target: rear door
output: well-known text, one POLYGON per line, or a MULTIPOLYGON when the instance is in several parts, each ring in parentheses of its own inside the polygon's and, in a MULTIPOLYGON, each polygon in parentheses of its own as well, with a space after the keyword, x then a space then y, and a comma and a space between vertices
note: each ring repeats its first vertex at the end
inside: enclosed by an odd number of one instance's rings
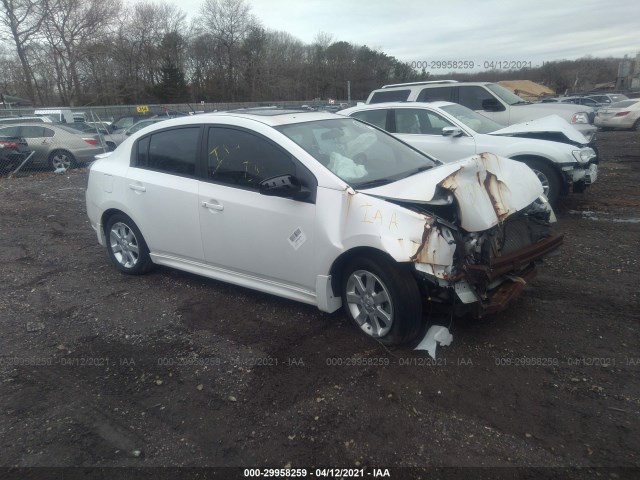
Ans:
POLYGON ((157 131, 138 140, 132 156, 132 163, 121 186, 125 194, 125 203, 130 211, 130 215, 141 231, 152 253, 169 257, 199 261, 204 260, 199 226, 198 209, 198 159, 200 155, 202 126, 197 125, 157 131))

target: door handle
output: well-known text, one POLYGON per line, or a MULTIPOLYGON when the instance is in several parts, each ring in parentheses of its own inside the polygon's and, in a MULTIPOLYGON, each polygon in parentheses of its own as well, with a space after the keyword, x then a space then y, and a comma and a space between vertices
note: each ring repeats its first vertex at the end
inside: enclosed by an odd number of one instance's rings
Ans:
POLYGON ((202 204, 203 207, 206 208, 219 211, 223 211, 224 210, 224 206, 216 203, 212 203, 204 201, 202 204))
POLYGON ((140 192, 146 192, 146 187, 136 184, 129 184, 130 189, 140 192))

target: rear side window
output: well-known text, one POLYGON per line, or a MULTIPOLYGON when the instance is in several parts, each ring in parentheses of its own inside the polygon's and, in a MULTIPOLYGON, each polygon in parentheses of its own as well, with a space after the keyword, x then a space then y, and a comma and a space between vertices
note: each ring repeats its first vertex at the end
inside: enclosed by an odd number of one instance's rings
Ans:
POLYGON ((446 101, 453 101, 453 97, 454 87, 431 87, 429 88, 424 88, 419 94, 416 101, 421 102, 446 101))
POLYGON ((22 126, 20 131, 20 135, 26 138, 40 138, 45 137, 44 132, 44 128, 40 126, 22 126))
POLYGON ((410 90, 408 89, 401 90, 383 90, 373 93, 371 100, 367 103, 371 104, 390 102, 398 102, 405 101, 409 98, 410 90))
POLYGON ((162 131, 143 138, 138 143, 138 152, 136 166, 163 172, 181 175, 194 176, 199 149, 200 127, 194 127, 180 128, 162 131))
POLYGON ((355 118, 359 119, 376 126, 382 129, 386 130, 386 119, 388 110, 384 109, 379 109, 377 110, 370 110, 366 111, 354 112, 351 116, 355 118))
POLYGON ((20 136, 19 133, 19 127, 8 127, 0 129, 0 136, 20 136))

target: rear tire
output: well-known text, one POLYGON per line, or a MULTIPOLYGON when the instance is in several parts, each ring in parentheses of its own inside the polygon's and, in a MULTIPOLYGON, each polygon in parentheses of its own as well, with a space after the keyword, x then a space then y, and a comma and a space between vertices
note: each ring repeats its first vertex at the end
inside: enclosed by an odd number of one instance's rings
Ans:
POLYGON ((49 164, 52 170, 55 171, 61 169, 68 170, 76 166, 76 162, 74 156, 69 152, 62 150, 56 150, 50 154, 49 159, 49 164))
POLYGON ((108 254, 114 266, 124 273, 134 275, 139 275, 148 272, 153 266, 146 243, 141 233, 136 225, 128 216, 119 213, 110 217, 106 225, 105 232, 108 254))
POLYGON ((557 171, 545 161, 536 159, 520 160, 529 166, 534 172, 540 181, 543 187, 545 195, 551 205, 555 205, 560 195, 561 183, 561 179, 557 171))
POLYGON ((363 333, 385 345, 396 345, 408 343, 416 339, 423 325, 421 296, 415 279, 408 269, 381 255, 354 258, 348 263, 343 271, 341 288, 343 304, 348 317, 363 333))
POLYGON ((631 130, 640 131, 640 119, 637 119, 634 123, 631 129, 631 130))

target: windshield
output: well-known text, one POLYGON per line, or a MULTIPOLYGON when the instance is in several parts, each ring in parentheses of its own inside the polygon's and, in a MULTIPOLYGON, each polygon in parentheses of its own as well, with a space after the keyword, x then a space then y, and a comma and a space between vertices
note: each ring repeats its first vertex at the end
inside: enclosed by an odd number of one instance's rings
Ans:
POLYGON ((442 110, 454 117, 468 127, 478 133, 483 134, 487 134, 503 128, 504 126, 468 108, 458 104, 454 104, 441 107, 442 110))
POLYGON ((497 84, 487 84, 486 87, 501 99, 509 105, 524 104, 531 103, 524 100, 520 97, 509 90, 497 84))
POLYGON ((355 188, 364 188, 382 185, 396 181, 438 165, 435 161, 385 132, 355 119, 331 119, 311 122, 293 124, 275 127, 281 132, 300 146, 318 161, 343 180, 355 188))

